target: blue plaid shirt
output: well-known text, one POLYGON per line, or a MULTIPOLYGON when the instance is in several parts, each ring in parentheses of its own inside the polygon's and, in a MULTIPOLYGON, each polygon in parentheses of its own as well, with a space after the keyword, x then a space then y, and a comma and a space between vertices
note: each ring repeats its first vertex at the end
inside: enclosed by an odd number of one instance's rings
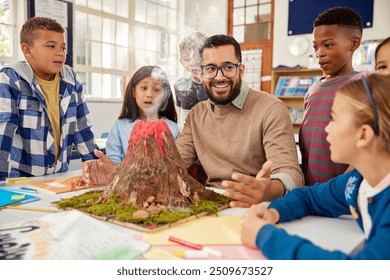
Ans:
POLYGON ((0 178, 9 177, 32 176, 39 176, 68 171, 71 157, 72 145, 76 147, 81 156, 83 161, 96 158, 93 151, 97 147, 91 127, 91 120, 88 108, 83 97, 83 87, 80 79, 71 67, 64 65, 60 73, 60 116, 61 136, 58 159, 55 159, 55 144, 53 130, 49 117, 48 110, 42 91, 34 77, 33 72, 29 64, 25 62, 17 62, 0 70, 0 178))

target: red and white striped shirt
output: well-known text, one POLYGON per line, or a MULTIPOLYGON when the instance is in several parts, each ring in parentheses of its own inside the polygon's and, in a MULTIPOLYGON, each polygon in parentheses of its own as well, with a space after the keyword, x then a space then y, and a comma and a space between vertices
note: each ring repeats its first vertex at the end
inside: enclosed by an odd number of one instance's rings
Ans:
POLYGON ((304 98, 304 115, 299 134, 299 144, 302 156, 302 169, 305 179, 305 185, 311 186, 315 183, 320 183, 325 182, 334 177, 345 172, 348 166, 344 164, 338 164, 331 161, 330 155, 329 144, 326 140, 327 134, 324 129, 328 124, 331 118, 331 109, 335 95, 337 89, 350 81, 358 72, 354 72, 350 74, 330 81, 325 81, 317 80, 309 89, 304 98))

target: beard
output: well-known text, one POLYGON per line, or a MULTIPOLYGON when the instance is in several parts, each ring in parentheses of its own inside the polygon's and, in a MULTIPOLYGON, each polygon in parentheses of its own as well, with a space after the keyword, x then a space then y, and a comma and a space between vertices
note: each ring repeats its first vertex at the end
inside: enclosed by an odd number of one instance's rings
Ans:
MULTIPOLYGON (((232 102, 240 93, 242 81, 240 78, 239 81, 231 88, 230 92, 226 95, 215 95, 213 94, 211 89, 213 83, 211 82, 207 85, 211 88, 210 89, 204 86, 209 97, 212 102, 218 105, 226 105, 232 102)), ((233 84, 231 80, 230 82, 232 84, 233 84)))

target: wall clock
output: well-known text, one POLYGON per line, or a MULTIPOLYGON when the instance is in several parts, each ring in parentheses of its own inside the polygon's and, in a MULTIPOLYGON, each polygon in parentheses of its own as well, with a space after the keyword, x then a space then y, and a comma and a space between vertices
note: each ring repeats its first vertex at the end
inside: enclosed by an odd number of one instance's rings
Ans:
POLYGON ((302 36, 298 36, 293 38, 292 39, 288 45, 288 49, 291 54, 295 56, 300 56, 302 55, 308 50, 309 46, 309 42, 307 38, 302 36))

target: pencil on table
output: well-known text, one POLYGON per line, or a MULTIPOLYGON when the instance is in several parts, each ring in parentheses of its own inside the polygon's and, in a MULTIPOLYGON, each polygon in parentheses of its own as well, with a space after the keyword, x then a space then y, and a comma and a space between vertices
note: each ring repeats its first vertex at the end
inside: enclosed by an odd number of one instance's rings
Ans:
POLYGON ((14 206, 10 205, 12 206, 9 206, 3 207, 7 209, 18 210, 33 211, 42 212, 54 213, 59 212, 55 209, 39 208, 28 207, 24 207, 14 206))

